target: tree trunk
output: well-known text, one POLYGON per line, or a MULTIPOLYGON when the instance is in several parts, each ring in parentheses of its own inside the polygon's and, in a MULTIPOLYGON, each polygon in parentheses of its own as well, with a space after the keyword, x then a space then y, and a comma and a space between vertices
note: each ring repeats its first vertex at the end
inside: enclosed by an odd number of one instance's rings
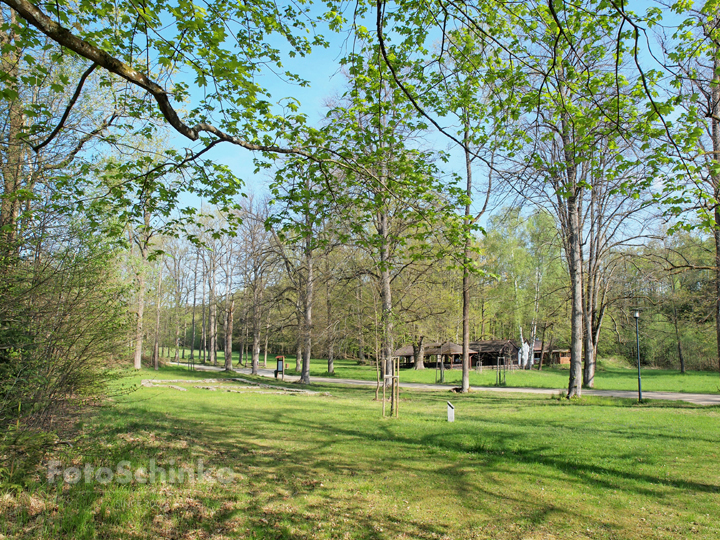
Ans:
POLYGON ((674 300, 673 302, 673 320, 675 332, 677 346, 680 364, 680 370, 683 375, 686 371, 685 361, 683 353, 681 338, 679 330, 677 309, 674 300))
MULTIPOLYGON (((4 149, 5 159, 2 165, 3 191, 0 197, 0 248, 0 266, 9 266, 9 259, 17 257, 17 224, 21 202, 23 151, 22 133, 23 129, 23 104, 18 98, 7 102, 6 125, 6 145, 4 149)), ((8 46, 15 40, 16 13, 11 8, 9 22, 3 18, 2 22, 8 26, 10 31, 0 30, 0 45, 4 45, 1 55, 1 70, 8 76, 4 82, 5 90, 19 92, 18 81, 21 51, 8 46)))
POLYGON ((306 238, 305 248, 306 278, 304 300, 304 313, 303 336, 304 344, 302 370, 300 380, 302 384, 310 384, 310 377, 309 373, 310 369, 312 329, 313 325, 312 318, 312 310, 314 298, 314 263, 311 243, 311 238, 306 238))
POLYGON ((298 297, 296 307, 296 315, 298 323, 297 339, 296 344, 295 371, 297 373, 301 372, 302 355, 303 333, 303 319, 301 311, 301 303, 300 296, 302 291, 298 290, 298 297))
POLYGON ((234 308, 235 300, 234 298, 230 300, 230 304, 227 310, 225 330, 225 352, 224 350, 225 362, 224 368, 227 372, 232 370, 232 338, 234 323, 234 308))
POLYGON ((257 329, 254 328, 253 331, 252 354, 251 367, 251 375, 258 375, 259 364, 260 346, 260 333, 259 328, 257 329))
MULTIPOLYGON (((716 336, 717 342, 717 349, 718 367, 720 373, 720 207, 716 206, 714 214, 716 226, 714 231, 715 249, 715 300, 716 336)), ((713 132, 720 131, 720 127, 718 126, 718 122, 713 122, 713 132)), ((720 200, 720 188, 715 195, 716 200, 720 200)), ((720 152, 720 140, 719 141, 715 152, 720 152)), ((718 175, 717 183, 720 187, 720 175, 718 175)), ((720 139, 720 133, 718 133, 718 138, 720 139)))
POLYGON ((181 272, 180 267, 180 262, 177 258, 173 258, 173 271, 177 279, 178 280, 174 283, 175 291, 175 308, 174 312, 175 326, 174 360, 177 363, 180 359, 180 338, 181 320, 182 287, 183 283, 180 277, 181 272))
POLYGON ((296 343, 296 353, 295 372, 301 372, 302 352, 302 335, 298 332, 298 337, 296 343))
POLYGON ((182 347, 181 360, 185 360, 186 347, 187 333, 187 321, 183 316, 184 319, 183 324, 182 343, 182 347))
POLYGON ((582 280, 581 239, 579 213, 577 193, 572 193, 567 202, 569 227, 567 243, 568 249, 568 260, 571 283, 571 361, 568 391, 568 398, 581 395, 582 373, 583 327, 583 293, 582 280))
POLYGON ((208 300, 209 306, 208 325, 209 339, 208 362, 217 365, 217 359, 216 355, 217 347, 217 310, 215 294, 215 273, 216 271, 214 254, 211 258, 208 279, 209 279, 208 288, 208 300))
POLYGON ((263 367, 267 368, 268 347, 269 335, 269 325, 266 325, 266 329, 264 346, 263 367))
POLYGON ((470 389, 469 379, 470 367, 469 347, 470 339, 470 268, 471 260, 470 256, 471 238, 470 206, 472 197, 472 159, 469 148, 470 141, 468 117, 464 115, 465 124, 464 133, 464 149, 466 169, 466 194, 467 200, 464 213, 465 220, 463 224, 464 239, 463 254, 462 304, 462 374, 461 393, 467 393, 470 389))
POLYGON ((588 388, 594 388, 594 383, 595 365, 593 336, 592 311, 586 302, 586 307, 584 311, 584 348, 583 352, 584 356, 583 375, 583 387, 588 388))
MULTIPOLYGON (((393 375, 393 364, 392 360, 393 346, 392 331, 393 333, 392 308, 392 295, 390 269, 389 234, 387 222, 388 218, 386 214, 381 212, 378 219, 379 225, 379 232, 382 239, 382 243, 380 247, 380 283, 382 336, 381 353, 383 364, 383 375, 393 375)), ((394 412, 393 408, 394 404, 391 400, 391 414, 394 412)), ((389 385, 388 379, 385 380, 386 385, 389 385)))
MULTIPOLYGON (((710 174, 713 186, 715 203, 714 213, 715 271, 715 310, 717 353, 718 368, 720 373, 720 205, 716 202, 720 200, 720 174, 717 169, 720 159, 720 123, 718 116, 720 105, 720 57, 716 49, 713 61, 713 80, 712 99, 711 132, 713 151, 710 174)), ((713 24, 718 24, 714 19, 713 24)))
POLYGON ((258 375, 260 348, 261 318, 262 314, 261 309, 262 298, 263 294, 260 283, 256 283, 253 292, 252 320, 253 334, 252 350, 251 371, 251 375, 258 375))
POLYGON ((146 287, 145 275, 147 263, 150 238, 150 213, 144 209, 143 216, 144 227, 141 232, 138 244, 141 257, 140 266, 136 274, 136 278, 138 282, 138 306, 136 326, 136 335, 134 359, 134 369, 141 369, 142 365, 142 353, 144 334, 143 324, 146 287))
POLYGON ((329 259, 327 256, 325 259, 326 263, 325 267, 326 279, 326 304, 327 326, 328 352, 328 363, 327 368, 328 374, 334 374, 334 324, 332 320, 332 306, 331 297, 329 259))
POLYGON ((417 344, 413 344, 414 360, 414 370, 424 370, 425 368, 424 364, 425 346, 424 341, 426 337, 421 335, 417 344))
POLYGON ((143 264, 143 268, 139 269, 137 274, 138 288, 138 304, 135 337, 134 366, 135 369, 142 369, 142 363, 143 329, 143 324, 145 297, 145 269, 143 264))
POLYGON ((195 272, 193 276, 193 302, 192 306, 191 339, 191 345, 189 357, 191 364, 194 359, 194 355, 196 334, 196 323, 195 319, 196 311, 196 300, 197 284, 196 279, 198 263, 198 259, 196 258, 195 272))
POLYGON ((176 331, 174 349, 174 360, 176 363, 179 361, 180 349, 179 351, 180 343, 180 325, 176 314, 176 331))
POLYGON ((205 294, 206 296, 206 269, 203 261, 203 273, 201 281, 203 285, 202 296, 202 301, 201 305, 202 315, 201 342, 201 360, 204 365, 206 363, 207 341, 207 332, 205 294))
MULTIPOLYGON (((481 300, 481 321, 480 336, 480 340, 484 340, 485 338, 485 304, 484 300, 485 299, 481 300)), ((480 294, 485 294, 483 289, 480 294)))
POLYGON ((157 293, 156 316, 156 321, 155 338, 153 356, 153 364, 156 371, 159 369, 159 344, 160 324, 161 304, 162 282, 162 276, 163 264, 159 264, 158 288, 157 293))

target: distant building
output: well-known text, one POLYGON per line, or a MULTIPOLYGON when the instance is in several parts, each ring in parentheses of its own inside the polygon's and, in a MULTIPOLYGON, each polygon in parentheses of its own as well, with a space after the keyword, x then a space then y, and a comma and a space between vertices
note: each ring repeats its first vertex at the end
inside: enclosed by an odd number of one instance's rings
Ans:
POLYGON ((482 366, 495 366, 498 362, 498 358, 503 358, 506 366, 517 365, 519 349, 518 345, 512 340, 484 340, 470 343, 470 348, 478 351, 472 360, 472 365, 478 365, 478 361, 482 366))

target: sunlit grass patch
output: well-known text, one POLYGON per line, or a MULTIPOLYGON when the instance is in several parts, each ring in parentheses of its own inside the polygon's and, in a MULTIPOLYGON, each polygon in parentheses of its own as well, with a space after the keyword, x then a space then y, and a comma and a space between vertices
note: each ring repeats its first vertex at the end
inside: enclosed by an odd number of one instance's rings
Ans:
MULTIPOLYGON (((23 538, 349 538, 368 539, 411 538, 564 539, 719 538, 720 530, 715 518, 720 504, 720 469, 717 446, 720 435, 720 411, 716 408, 604 398, 584 398, 574 403, 548 396, 402 391, 399 419, 381 419, 373 388, 311 385, 319 394, 213 392, 194 387, 195 383, 178 383, 188 388, 184 392, 162 387, 143 388, 102 408, 83 428, 84 437, 72 448, 60 448, 52 457, 68 465, 114 468, 124 459, 134 471, 154 460, 158 467, 196 466, 201 459, 205 468, 231 468, 236 475, 231 483, 144 483, 135 479, 128 484, 89 482, 46 485, 39 476, 31 504, 15 493, 2 503, 1 535, 23 538), (456 422, 446 422, 446 400, 456 405, 456 422)), ((177 368, 139 373, 135 379, 223 379, 224 375, 193 372, 180 376, 177 368)), ((278 387, 298 388, 302 385, 277 382, 278 387)))

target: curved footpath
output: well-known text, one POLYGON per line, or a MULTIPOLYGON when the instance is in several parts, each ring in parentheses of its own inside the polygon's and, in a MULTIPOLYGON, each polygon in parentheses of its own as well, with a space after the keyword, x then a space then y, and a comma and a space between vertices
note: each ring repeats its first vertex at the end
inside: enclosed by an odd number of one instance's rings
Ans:
MULTIPOLYGON (((650 391, 643 391, 643 399, 681 401, 699 405, 711 405, 720 406, 720 394, 701 394, 678 392, 650 391)), ((552 395, 562 393, 564 389, 529 388, 507 387, 485 387, 473 386, 472 389, 476 391, 483 391, 507 393, 511 392, 552 395)), ((583 389, 581 394, 585 395, 637 399, 637 391, 621 390, 593 390, 583 389)), ((312 382, 364 386, 376 386, 376 381, 359 380, 331 377, 312 377, 312 382)), ((435 390, 446 391, 454 387, 453 385, 416 383, 401 382, 401 388, 410 388, 418 390, 435 390)), ((225 368, 218 366, 205 366, 196 364, 195 369, 201 371, 221 371, 225 368)), ((274 378, 274 370, 268 369, 258 369, 259 376, 274 378)), ((285 373, 285 382, 295 382, 299 381, 299 376, 285 373)), ((234 368, 236 373, 250 374, 250 368, 234 368)), ((170 364, 185 367, 184 363, 169 362, 170 364)))

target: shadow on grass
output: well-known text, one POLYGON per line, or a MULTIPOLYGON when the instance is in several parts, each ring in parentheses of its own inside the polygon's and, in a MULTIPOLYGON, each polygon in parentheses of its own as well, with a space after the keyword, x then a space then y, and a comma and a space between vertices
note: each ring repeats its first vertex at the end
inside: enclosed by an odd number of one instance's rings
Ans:
MULTIPOLYGON (((189 401, 180 392, 167 399, 164 388, 147 396, 133 395, 114 408, 101 411, 96 426, 79 450, 83 461, 112 468, 123 459, 140 468, 154 458, 159 466, 187 464, 203 459, 208 467, 231 467, 240 475, 232 485, 77 484, 68 488, 53 487, 60 506, 54 517, 48 514, 43 525, 49 537, 172 538, 229 534, 246 538, 327 538, 347 533, 349 537, 370 540, 403 535, 414 538, 439 538, 458 528, 458 524, 433 506, 415 515, 400 504, 402 496, 416 504, 449 504, 460 508, 467 537, 475 526, 487 537, 510 535, 511 527, 521 523, 525 531, 542 530, 551 520, 612 531, 618 527, 611 519, 583 509, 567 510, 555 499, 543 500, 529 481, 570 485, 581 491, 602 489, 642 495, 659 501, 676 495, 674 489, 691 498, 695 493, 718 493, 716 483, 664 478, 632 467, 642 455, 641 449, 625 449, 615 457, 618 465, 601 463, 597 455, 571 453, 592 427, 563 426, 561 420, 548 421, 540 427, 536 419, 502 418, 505 411, 522 406, 558 406, 544 396, 516 399, 495 395, 470 395, 466 401, 498 413, 450 425, 426 412, 404 411, 400 421, 353 417, 350 407, 364 407, 363 412, 379 414, 379 404, 369 405, 374 389, 312 384, 312 390, 329 390, 335 397, 326 399, 313 414, 299 402, 307 397, 262 397, 256 402, 213 399, 220 393, 208 393, 208 399, 189 401), (546 437, 533 438, 538 429, 565 430, 574 443, 566 447, 549 444, 546 437), (166 413, 142 408, 165 399, 166 413)), ((406 397, 437 407, 442 413, 447 393, 405 393, 406 397)), ((176 367, 169 378, 221 378, 206 372, 188 372, 176 367)), ((642 433, 643 438, 673 438, 657 430, 642 433)), ((627 431, 611 430, 617 438, 629 438, 627 431)), ((452 398, 464 404, 466 396, 452 398)))

